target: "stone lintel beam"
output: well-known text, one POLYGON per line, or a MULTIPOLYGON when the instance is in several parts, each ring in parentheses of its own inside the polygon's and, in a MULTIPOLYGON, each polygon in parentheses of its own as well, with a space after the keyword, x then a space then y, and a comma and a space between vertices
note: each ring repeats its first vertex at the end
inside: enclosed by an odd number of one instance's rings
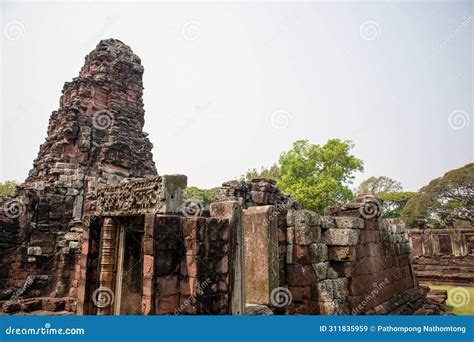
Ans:
POLYGON ((101 216, 128 216, 143 215, 149 213, 171 214, 180 212, 182 208, 182 194, 183 190, 187 185, 187 177, 183 175, 163 175, 163 176, 133 180, 114 186, 104 188, 98 191, 96 213, 101 216))

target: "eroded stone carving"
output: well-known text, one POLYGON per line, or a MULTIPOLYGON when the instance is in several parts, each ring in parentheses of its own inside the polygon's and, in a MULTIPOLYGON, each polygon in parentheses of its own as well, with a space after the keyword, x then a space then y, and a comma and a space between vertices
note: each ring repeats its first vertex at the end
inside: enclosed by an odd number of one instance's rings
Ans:
POLYGON ((187 177, 182 175, 167 175, 164 176, 135 180, 99 190, 97 196, 97 204, 96 213, 101 216, 128 216, 141 215, 147 213, 171 213, 179 211, 182 201, 182 189, 186 188, 187 177))

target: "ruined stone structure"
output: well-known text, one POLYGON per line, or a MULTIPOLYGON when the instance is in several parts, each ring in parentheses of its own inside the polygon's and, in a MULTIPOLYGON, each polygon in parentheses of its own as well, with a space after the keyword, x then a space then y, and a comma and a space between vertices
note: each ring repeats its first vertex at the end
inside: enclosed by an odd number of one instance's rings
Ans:
POLYGON ((442 302, 428 299, 424 288, 418 286, 411 264, 411 251, 406 231, 401 223, 381 221, 379 201, 371 196, 360 196, 352 203, 328 209, 325 216, 301 209, 291 197, 281 194, 273 181, 264 179, 225 182, 218 193, 218 199, 206 212, 197 202, 183 202, 182 191, 188 184, 184 175, 157 175, 151 153, 151 145, 143 131, 144 113, 141 97, 143 68, 138 57, 123 43, 110 39, 101 42, 88 56, 78 78, 65 84, 59 110, 52 113, 46 141, 41 147, 32 171, 13 199, 4 203, 0 221, 0 283, 4 289, 0 293, 3 313, 40 313, 108 315, 115 314, 317 314, 438 314, 446 311, 442 302))
POLYGON ((381 207, 376 199, 365 196, 358 197, 355 202, 340 207, 328 208, 329 216, 322 216, 310 211, 298 209, 297 203, 287 197, 283 201, 272 182, 257 179, 252 182, 237 182, 225 183, 219 194, 222 202, 211 205, 211 209, 229 203, 241 206, 243 211, 243 224, 244 246, 245 301, 248 313, 265 314, 272 312, 278 314, 431 314, 444 312, 445 307, 426 298, 427 289, 418 286, 411 267, 409 241, 404 226, 382 222, 379 216, 381 207))
POLYGON ((413 263, 415 272, 420 282, 436 284, 445 284, 462 286, 474 284, 474 229, 414 229, 409 231, 410 240, 413 250, 413 263))
MULTIPOLYGON (((0 265, 0 284, 2 288, 22 287, 30 275, 48 280, 35 283, 27 288, 33 295, 76 297, 79 284, 80 266, 85 260, 81 255, 86 252, 95 255, 98 245, 89 245, 90 250, 81 250, 81 241, 89 235, 98 233, 88 231, 84 223, 94 211, 96 190, 106 185, 112 185, 129 178, 153 176, 157 174, 151 153, 152 145, 143 131, 144 113, 142 98, 142 79, 143 69, 139 58, 122 42, 112 39, 101 42, 85 59, 85 64, 76 78, 64 84, 59 109, 53 112, 50 119, 46 141, 42 145, 27 179, 19 188, 14 200, 6 203, 0 217, 1 226, 0 265)), ((3 296, 8 297, 9 291, 3 296)))

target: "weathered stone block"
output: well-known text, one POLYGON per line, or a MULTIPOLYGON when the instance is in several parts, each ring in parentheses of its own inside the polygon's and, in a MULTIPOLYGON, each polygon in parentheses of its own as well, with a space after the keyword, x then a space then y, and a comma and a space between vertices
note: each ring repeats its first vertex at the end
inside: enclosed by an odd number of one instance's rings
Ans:
POLYGON ((359 233, 359 231, 355 229, 343 229, 338 228, 334 229, 327 229, 323 234, 322 241, 328 245, 333 246, 353 246, 357 244, 359 233))
POLYGON ((217 202, 211 203, 210 208, 210 215, 213 217, 225 219, 226 218, 231 218, 236 210, 239 210, 240 206, 237 201, 223 201, 221 202, 217 202))
POLYGON ((205 218, 198 217, 196 218, 184 218, 183 221, 183 235, 185 239, 189 239, 196 240, 196 239, 201 240, 204 238, 204 235, 207 223, 205 218))
POLYGON ((155 266, 156 274, 169 274, 174 272, 178 270, 180 262, 179 253, 174 251, 157 251, 155 254, 155 266))
POLYGON ((300 302, 311 300, 311 286, 299 286, 295 287, 289 287, 289 289, 292 295, 292 300, 295 301, 302 301, 300 302))
POLYGON ((328 267, 327 274, 327 278, 330 279, 334 279, 339 277, 339 275, 336 271, 336 270, 331 267, 328 267))
POLYGON ((304 225, 298 225, 294 227, 295 237, 295 243, 299 245, 308 245, 318 240, 319 240, 320 234, 320 228, 316 226, 304 225))
POLYGON ((81 244, 82 245, 80 241, 70 241, 69 244, 69 248, 73 249, 77 249, 81 248, 81 244))
POLYGON ((247 304, 245 307, 245 315, 256 316, 264 316, 273 315, 273 312, 268 306, 264 305, 251 304, 247 304))
POLYGON ((310 257, 309 246, 298 245, 294 245, 293 252, 293 262, 297 264, 310 264, 310 257))
POLYGON ((348 229, 363 229, 364 227, 364 220, 360 218, 346 217, 334 217, 336 225, 337 228, 348 229))
POLYGON ((324 229, 336 228, 336 225, 334 217, 328 216, 322 216, 321 219, 321 227, 324 229))
POLYGON ((39 246, 31 246, 33 247, 28 247, 27 251, 27 255, 33 255, 37 256, 42 255, 42 248, 39 246))
POLYGON ((327 280, 323 280, 318 282, 317 284, 318 294, 318 298, 319 302, 329 302, 333 300, 334 296, 334 288, 332 280, 328 279, 327 280))
POLYGON ((80 241, 81 239, 81 235, 77 233, 71 232, 69 232, 65 234, 63 238, 67 241, 80 241))
POLYGON ((328 249, 328 259, 331 261, 355 261, 356 259, 356 251, 355 247, 345 246, 332 246, 332 247, 328 249))
POLYGON ((329 262, 320 262, 322 263, 312 264, 312 268, 313 267, 315 273, 318 280, 323 280, 327 278, 327 271, 329 266, 329 262))
POLYGON ((331 299, 332 300, 323 301, 319 302, 318 305, 320 310, 320 314, 323 315, 336 315, 340 314, 338 310, 338 305, 336 301, 331 299))
POLYGON ((348 290, 348 280, 345 278, 338 278, 336 279, 332 279, 333 289, 333 295, 335 299, 343 299, 347 297, 349 293, 348 290))
POLYGON ((287 222, 288 226, 312 226, 321 224, 321 220, 320 215, 311 211, 307 210, 289 210, 287 214, 287 222))
POLYGON ((309 245, 310 262, 312 263, 316 263, 323 262, 327 260, 328 260, 328 246, 322 243, 314 243, 309 245))
POLYGON ((310 285, 316 282, 317 278, 314 270, 311 265, 287 265, 287 274, 288 284, 291 286, 303 286, 310 285))
POLYGON ((156 301, 157 313, 158 314, 168 314, 172 313, 179 308, 179 295, 170 295, 172 296, 163 297, 159 296, 156 301))
POLYGON ((177 275, 169 275, 171 276, 159 277, 156 278, 158 291, 157 290, 157 295, 160 296, 166 297, 167 296, 178 294, 180 290, 180 283, 177 275))
POLYGON ((77 189, 73 188, 68 188, 66 194, 68 196, 76 196, 80 193, 79 192, 77 189))

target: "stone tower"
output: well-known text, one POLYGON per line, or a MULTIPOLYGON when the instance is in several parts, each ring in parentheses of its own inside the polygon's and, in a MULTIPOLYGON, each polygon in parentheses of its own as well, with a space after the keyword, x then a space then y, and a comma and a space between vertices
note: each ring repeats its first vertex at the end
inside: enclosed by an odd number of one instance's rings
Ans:
POLYGON ((109 184, 116 180, 110 174, 126 177, 144 177, 157 174, 151 152, 152 146, 143 130, 144 120, 142 75, 144 70, 139 57, 135 55, 128 46, 115 39, 108 39, 100 42, 97 46, 85 59, 85 63, 80 72, 79 76, 64 85, 60 102, 60 108, 51 114, 46 142, 41 145, 39 154, 26 182, 42 181, 48 183, 54 183, 63 164, 56 168, 56 163, 65 163, 86 176, 85 181, 91 189, 95 187, 97 178, 102 178, 109 184))
POLYGON ((143 130, 144 118, 142 77, 144 70, 140 58, 126 45, 115 38, 101 41, 93 51, 87 55, 79 76, 64 84, 59 109, 53 112, 50 118, 46 141, 41 145, 39 153, 25 182, 19 186, 15 198, 4 204, 4 210, 0 215, 0 235, 2 239, 0 246, 0 284, 6 287, 18 287, 25 283, 27 279, 31 280, 27 290, 35 295, 76 296, 80 260, 83 235, 88 234, 88 222, 90 214, 94 212, 96 191, 104 186, 116 184, 129 178, 143 178, 157 175, 151 152, 152 145, 143 130))

